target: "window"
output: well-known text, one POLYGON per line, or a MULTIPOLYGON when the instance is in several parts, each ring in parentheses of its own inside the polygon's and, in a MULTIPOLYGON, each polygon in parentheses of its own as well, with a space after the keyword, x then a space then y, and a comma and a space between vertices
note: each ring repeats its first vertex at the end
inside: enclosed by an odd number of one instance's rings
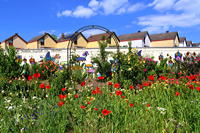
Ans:
POLYGON ((44 46, 44 38, 43 38, 39 40, 41 46, 44 46))
POLYGON ((9 46, 13 46, 13 40, 8 40, 8 44, 9 46))

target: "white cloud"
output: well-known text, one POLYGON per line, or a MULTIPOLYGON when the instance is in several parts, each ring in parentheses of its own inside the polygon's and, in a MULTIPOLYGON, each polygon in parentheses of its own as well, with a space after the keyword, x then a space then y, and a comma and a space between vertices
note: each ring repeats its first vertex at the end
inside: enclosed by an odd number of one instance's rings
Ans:
POLYGON ((147 7, 143 4, 141 3, 137 3, 133 5, 132 4, 129 8, 128 6, 127 12, 133 12, 144 9, 145 8, 147 7))
POLYGON ((173 6, 177 0, 154 0, 153 2, 149 4, 149 6, 153 6, 154 8, 155 9, 161 11, 165 11, 170 9, 174 7, 173 6))
POLYGON ((88 37, 92 35, 104 33, 104 31, 98 30, 88 30, 83 32, 84 36, 88 37))
POLYGON ((174 5, 174 9, 178 11, 183 11, 189 13, 193 13, 197 14, 198 13, 199 15, 200 11, 198 8, 200 7, 200 0, 191 0, 193 1, 189 0, 180 0, 174 5))
POLYGON ((69 16, 79 18, 88 18, 92 16, 94 16, 98 14, 108 15, 111 14, 117 14, 117 15, 121 14, 134 12, 145 8, 145 5, 140 3, 132 4, 128 1, 130 0, 100 0, 102 1, 94 0, 90 0, 87 7, 81 6, 76 7, 76 9, 74 10, 67 10, 60 12, 57 13, 58 18, 59 17, 64 16, 68 17, 69 16))
POLYGON ((152 15, 143 16, 138 18, 138 25, 142 26, 145 28, 142 30, 147 30, 151 32, 162 32, 168 30, 172 27, 190 27, 200 25, 200 10, 198 10, 198 7, 200 7, 200 1, 198 0, 192 0, 194 1, 186 0, 154 0, 154 2, 148 5, 160 11, 168 10, 168 13, 164 13, 157 15, 156 14, 152 15), (166 7, 163 6, 165 5, 166 7))
POLYGON ((128 4, 128 0, 104 0, 99 4, 101 4, 105 14, 107 15, 110 14, 114 13, 116 10, 127 5, 128 4))
POLYGON ((87 18, 91 17, 91 16, 95 15, 95 13, 92 9, 83 7, 84 6, 78 6, 74 12, 72 13, 74 17, 87 18))
POLYGON ((71 16, 72 15, 72 11, 68 10, 64 10, 66 11, 58 12, 57 15, 58 17, 65 16, 71 16))
POLYGON ((195 26, 200 24, 200 18, 198 17, 194 14, 186 14, 182 13, 184 14, 173 14, 159 15, 155 15, 139 17, 139 21, 138 24, 147 28, 144 29, 147 29, 153 32, 155 32, 163 30, 167 30, 171 27, 188 27, 195 26))
POLYGON ((96 0, 91 0, 88 5, 88 6, 94 10, 96 10, 100 8, 100 2, 96 0))
POLYGON ((57 13, 57 15, 58 17, 65 16, 67 17, 70 16, 78 18, 88 18, 94 15, 95 15, 95 13, 92 9, 83 7, 84 6, 79 6, 73 11, 67 10, 60 12, 57 13))

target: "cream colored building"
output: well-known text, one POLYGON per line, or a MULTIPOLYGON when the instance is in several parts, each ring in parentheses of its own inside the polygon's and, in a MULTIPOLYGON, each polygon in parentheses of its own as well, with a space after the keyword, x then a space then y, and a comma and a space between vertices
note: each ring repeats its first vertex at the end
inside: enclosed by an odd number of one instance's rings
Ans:
POLYGON ((57 40, 52 37, 49 33, 44 33, 43 35, 37 36, 31 39, 28 43, 27 48, 29 49, 33 49, 48 48, 56 48, 57 42, 57 40))
POLYGON ((27 42, 20 36, 16 33, 17 34, 15 34, 12 36, 8 38, 2 42, 1 41, 1 46, 0 44, 1 48, 5 49, 7 45, 8 48, 8 46, 12 46, 16 48, 17 49, 26 49, 27 47, 27 42))
POLYGON ((90 36, 87 40, 88 40, 88 42, 86 48, 99 48, 99 41, 102 41, 104 37, 106 40, 110 40, 108 46, 109 47, 117 47, 115 46, 119 45, 120 40, 119 39, 115 33, 113 31, 111 34, 107 33, 99 34, 90 36))
POLYGON ((157 34, 150 35, 151 42, 150 47, 178 47, 180 43, 180 41, 179 37, 178 32, 165 32, 167 33, 157 34))
MULTIPOLYGON (((72 48, 76 47, 77 48, 86 48, 86 47, 88 43, 87 39, 85 37, 81 32, 77 37, 72 45, 72 48)), ((67 48, 67 47, 69 44, 70 41, 70 45, 71 44, 70 40, 72 36, 72 35, 65 36, 63 33, 60 39, 58 39, 57 43, 56 48, 67 48)))

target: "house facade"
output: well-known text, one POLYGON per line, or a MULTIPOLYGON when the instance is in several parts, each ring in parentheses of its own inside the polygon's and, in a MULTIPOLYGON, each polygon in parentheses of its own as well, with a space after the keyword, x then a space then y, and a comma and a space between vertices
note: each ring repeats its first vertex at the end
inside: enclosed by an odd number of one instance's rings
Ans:
POLYGON ((119 39, 115 33, 113 31, 110 35, 110 33, 105 33, 101 34, 93 35, 88 38, 87 39, 88 42, 86 48, 99 48, 99 41, 101 41, 105 39, 105 40, 109 40, 108 47, 117 47, 115 46, 119 45, 120 40, 119 39))
POLYGON ((193 45, 192 41, 187 41, 187 47, 192 47, 192 43, 193 45))
POLYGON ((187 42, 186 37, 180 37, 180 42, 179 47, 187 47, 187 42))
POLYGON ((179 37, 178 32, 165 32, 167 33, 156 34, 150 35, 151 43, 151 47, 178 47, 180 43, 180 41, 179 37))
MULTIPOLYGON (((83 34, 81 32, 77 37, 76 39, 75 37, 75 41, 72 45, 73 48, 77 48, 75 47, 81 48, 85 48, 86 47, 88 42, 87 41, 87 40, 83 34)), ((58 39, 57 43, 56 48, 67 48, 70 41, 70 37, 71 39, 72 35, 66 35, 62 34, 60 38, 58 39)))
POLYGON ((56 48, 57 40, 52 37, 49 33, 44 33, 43 35, 37 36, 31 39, 28 43, 27 48, 29 49, 33 49, 48 48, 56 48))
POLYGON ((16 33, 17 34, 15 34, 12 36, 8 38, 2 42, 1 43, 1 48, 5 49, 7 45, 8 48, 8 46, 12 46, 16 48, 17 49, 26 49, 27 47, 27 42, 20 36, 16 33))
POLYGON ((120 42, 120 46, 123 47, 128 47, 129 45, 129 43, 131 43, 131 47, 150 47, 150 43, 151 43, 149 34, 147 33, 149 32, 142 32, 138 31, 137 33, 127 34, 121 35, 119 36, 120 42))
POLYGON ((200 47, 200 43, 192 43, 192 47, 200 47))

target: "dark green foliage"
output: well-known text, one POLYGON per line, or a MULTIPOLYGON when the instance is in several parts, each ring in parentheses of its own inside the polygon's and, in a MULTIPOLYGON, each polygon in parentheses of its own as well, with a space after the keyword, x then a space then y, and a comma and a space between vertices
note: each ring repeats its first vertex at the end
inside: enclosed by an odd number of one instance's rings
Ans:
POLYGON ((7 51, 2 50, 4 49, 0 49, 0 75, 4 77, 12 78, 16 78, 21 76, 22 74, 22 67, 20 66, 20 62, 17 62, 16 57, 17 52, 16 51, 14 47, 10 47, 7 50, 7 51))
POLYGON ((105 38, 103 38, 102 41, 99 42, 99 46, 100 50, 99 57, 96 57, 92 58, 93 63, 96 63, 98 67, 97 70, 97 72, 101 73, 102 75, 107 77, 107 75, 108 77, 110 72, 111 74, 111 63, 108 62, 107 59, 109 53, 105 51, 105 49, 108 45, 108 41, 110 40, 105 40, 105 38))

